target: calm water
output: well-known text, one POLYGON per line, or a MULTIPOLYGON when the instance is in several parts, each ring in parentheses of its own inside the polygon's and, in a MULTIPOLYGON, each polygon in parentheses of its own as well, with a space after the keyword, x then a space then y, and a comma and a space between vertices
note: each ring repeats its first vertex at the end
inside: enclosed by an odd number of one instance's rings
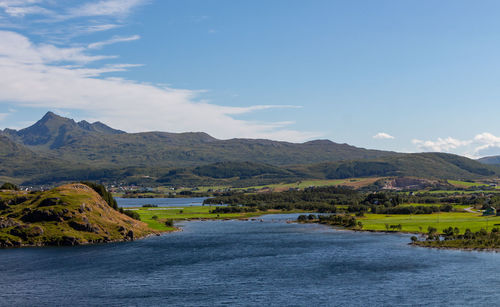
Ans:
POLYGON ((409 236, 349 232, 335 230, 319 225, 286 224, 284 220, 295 216, 265 216, 263 221, 221 221, 187 222, 183 225, 184 231, 127 243, 67 248, 39 248, 0 250, 0 305, 8 306, 23 305, 49 306, 62 305, 87 306, 160 305, 191 306, 230 305, 362 306, 412 305, 449 306, 498 306, 500 302, 500 254, 436 250, 409 247, 409 236))
POLYGON ((134 207, 141 206, 147 204, 151 204, 156 205, 159 207, 165 207, 188 206, 198 206, 202 205, 206 197, 200 197, 196 198, 115 198, 119 206, 124 208, 129 207, 134 207))

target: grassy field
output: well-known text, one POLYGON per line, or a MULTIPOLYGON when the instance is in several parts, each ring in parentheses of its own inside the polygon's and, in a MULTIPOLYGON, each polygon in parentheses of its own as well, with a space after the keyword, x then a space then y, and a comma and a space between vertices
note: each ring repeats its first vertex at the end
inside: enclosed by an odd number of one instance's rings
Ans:
POLYGON ((448 180, 448 184, 449 183, 455 186, 460 187, 466 188, 475 187, 488 186, 488 185, 484 183, 473 182, 454 180, 448 180))
POLYGON ((304 211, 272 211, 272 210, 264 212, 260 211, 258 212, 236 213, 221 213, 217 214, 208 212, 216 207, 214 206, 187 206, 185 207, 179 207, 171 208, 167 207, 155 208, 131 208, 139 214, 142 221, 148 224, 151 228, 162 231, 167 231, 172 230, 172 227, 165 226, 165 221, 169 220, 174 220, 178 221, 194 219, 234 219, 249 218, 259 216, 266 214, 283 213, 298 213, 304 211), (156 219, 152 218, 156 215, 156 219))
POLYGON ((494 190, 471 190, 473 191, 465 190, 436 190, 430 191, 426 190, 422 190, 416 191, 420 193, 439 194, 456 194, 454 193, 461 194, 468 194, 483 193, 487 194, 494 193, 500 193, 500 189, 496 189, 494 190))
MULTIPOLYGON (((254 189, 258 190, 265 189, 270 189, 277 192, 287 190, 291 188, 302 189, 314 186, 317 187, 343 185, 355 187, 360 187, 371 184, 379 179, 374 177, 375 178, 359 178, 339 179, 323 180, 319 179, 309 180, 304 180, 291 183, 283 183, 253 186, 242 188, 232 188, 232 190, 237 190, 254 189)), ((212 186, 214 187, 199 187, 199 191, 206 191, 209 189, 215 190, 219 189, 228 188, 230 187, 212 186)))
MULTIPOLYGON (((434 206, 438 207, 444 204, 440 203, 403 203, 405 204, 401 204, 401 206, 415 206, 413 207, 419 206, 423 206, 427 207, 434 206)), ((467 208, 471 206, 466 205, 462 205, 452 204, 454 209, 462 209, 462 210, 467 208)))
POLYGON ((416 215, 393 215, 371 214, 365 214, 365 217, 358 218, 363 224, 363 229, 367 230, 386 231, 386 224, 393 225, 402 224, 402 232, 427 232, 427 228, 430 226, 437 228, 439 232, 448 227, 459 227, 461 234, 467 229, 474 231, 478 231, 482 228, 490 230, 494 227, 500 227, 500 216, 493 216, 485 217, 480 214, 456 212, 445 212, 441 213, 416 215))

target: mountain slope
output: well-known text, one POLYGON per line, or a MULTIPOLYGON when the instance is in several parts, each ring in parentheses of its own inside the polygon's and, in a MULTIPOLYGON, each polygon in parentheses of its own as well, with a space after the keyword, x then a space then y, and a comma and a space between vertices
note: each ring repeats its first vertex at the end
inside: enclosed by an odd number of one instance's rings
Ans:
POLYGON ((267 140, 245 139, 218 140, 204 133, 167 133, 163 132, 125 133, 115 130, 100 123, 90 124, 86 122, 77 123, 71 119, 61 117, 49 112, 39 121, 30 127, 18 131, 6 129, 3 133, 16 142, 27 146, 35 152, 40 152, 69 161, 77 161, 109 168, 113 167, 118 168, 130 166, 149 167, 165 167, 194 166, 225 161, 251 161, 279 165, 301 164, 349 159, 367 159, 396 154, 392 152, 370 150, 324 140, 308 142, 300 144, 267 140))
POLYGON ((93 123, 92 124, 85 121, 75 122, 74 120, 59 116, 49 111, 45 116, 33 125, 24 129, 18 131, 10 129, 5 129, 4 134, 13 140, 24 145, 42 148, 56 149, 76 142, 80 139, 87 136, 96 137, 100 135, 112 135, 124 133, 123 131, 113 129, 99 122, 93 123))
POLYGON ((359 177, 411 176, 416 177, 439 179, 475 179, 493 176, 500 174, 499 168, 482 165, 476 161, 455 155, 439 153, 421 153, 417 154, 403 154, 371 160, 357 160, 279 167, 270 165, 245 162, 230 162, 210 164, 199 167, 178 169, 172 170, 156 180, 162 184, 184 186, 215 185, 230 185, 239 187, 284 182, 291 182, 306 179, 341 179, 359 177))
POLYGON ((109 127, 101 123, 76 122, 49 112, 39 121, 30 127, 18 131, 7 129, 0 133, 0 178, 15 178, 19 184, 21 178, 27 184, 57 183, 77 180, 122 181, 133 183, 181 185, 204 185, 227 184, 250 185, 308 178, 338 178, 380 176, 410 176, 453 179, 470 179, 498 175, 498 168, 455 155, 436 153, 408 154, 364 149, 345 144, 339 144, 326 140, 317 140, 299 144, 259 139, 241 139, 219 140, 204 133, 173 133, 159 132, 127 133, 109 127))
POLYGON ((14 142, 5 136, 0 135, 0 177, 14 178, 14 181, 25 178, 42 174, 55 169, 64 169, 67 163, 63 161, 38 154, 21 145, 14 142))
POLYGON ((308 172, 312 176, 323 176, 329 179, 337 179, 353 177, 382 176, 412 176, 429 178, 452 179, 471 179, 498 175, 500 173, 498 168, 485 165, 471 159, 451 154, 441 153, 418 153, 414 154, 402 154, 390 157, 382 157, 374 160, 352 161, 346 161, 330 163, 324 163, 307 166, 298 167, 298 169, 308 172))

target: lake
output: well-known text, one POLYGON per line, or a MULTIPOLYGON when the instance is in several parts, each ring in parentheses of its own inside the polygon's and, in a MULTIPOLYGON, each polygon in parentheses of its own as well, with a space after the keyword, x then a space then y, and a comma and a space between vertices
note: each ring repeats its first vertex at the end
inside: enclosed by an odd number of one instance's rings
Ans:
POLYGON ((209 306, 214 305, 328 306, 447 305, 493 306, 500 303, 500 254, 428 249, 408 246, 409 236, 397 234, 379 234, 336 230, 322 225, 285 223, 298 215, 266 215, 262 221, 211 221, 183 222, 183 231, 131 242, 77 247, 12 249, 0 251, 0 306, 30 305, 45 306, 65 305, 82 306, 95 305, 108 306, 141 305, 209 306))
POLYGON ((115 197, 119 207, 127 208, 128 207, 140 207, 147 204, 157 205, 159 207, 165 207, 188 206, 198 206, 203 204, 203 201, 208 197, 186 198, 121 198, 115 197))

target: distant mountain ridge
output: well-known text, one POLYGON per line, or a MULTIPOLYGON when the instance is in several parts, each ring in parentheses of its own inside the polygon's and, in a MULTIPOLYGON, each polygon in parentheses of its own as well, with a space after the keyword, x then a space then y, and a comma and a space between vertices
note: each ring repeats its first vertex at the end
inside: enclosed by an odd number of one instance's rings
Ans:
POLYGON ((489 166, 467 158, 449 154, 434 153, 408 154, 360 148, 346 144, 340 144, 327 140, 315 140, 303 143, 294 143, 260 139, 240 139, 220 140, 202 132, 171 133, 159 132, 126 133, 99 122, 91 123, 84 121, 78 122, 49 112, 32 126, 19 130, 6 129, 0 132, 0 178, 11 178, 37 184, 66 182, 77 180, 89 180, 113 182, 125 180, 132 183, 192 185, 233 181, 252 183, 283 181, 308 178, 324 178, 328 179, 373 176, 412 176, 457 179, 467 179, 491 176, 500 173, 499 168, 489 166))
POLYGON ((75 160, 110 167, 143 166, 160 166, 164 167, 183 166, 192 166, 225 161, 252 161, 280 165, 315 163, 348 159, 367 159, 396 154, 392 152, 364 149, 345 144, 339 144, 326 140, 317 140, 300 144, 260 139, 240 139, 220 140, 201 132, 177 133, 157 132, 127 133, 109 127, 99 122, 91 124, 84 121, 77 123, 73 120, 48 112, 43 118, 30 127, 18 131, 7 129, 2 132, 13 141, 26 146, 34 152, 42 152, 66 160, 75 160))
POLYGON ((125 132, 111 128, 99 122, 91 123, 84 121, 76 122, 71 119, 59 116, 52 112, 48 112, 41 119, 31 126, 18 131, 11 129, 6 129, 2 132, 14 141, 29 146, 47 146, 52 149, 61 147, 79 138, 89 135, 94 135, 96 136, 100 134, 111 135, 121 134, 125 132))
POLYGON ((500 165, 500 155, 498 156, 494 156, 484 157, 477 160, 478 161, 484 164, 493 165, 500 165))

